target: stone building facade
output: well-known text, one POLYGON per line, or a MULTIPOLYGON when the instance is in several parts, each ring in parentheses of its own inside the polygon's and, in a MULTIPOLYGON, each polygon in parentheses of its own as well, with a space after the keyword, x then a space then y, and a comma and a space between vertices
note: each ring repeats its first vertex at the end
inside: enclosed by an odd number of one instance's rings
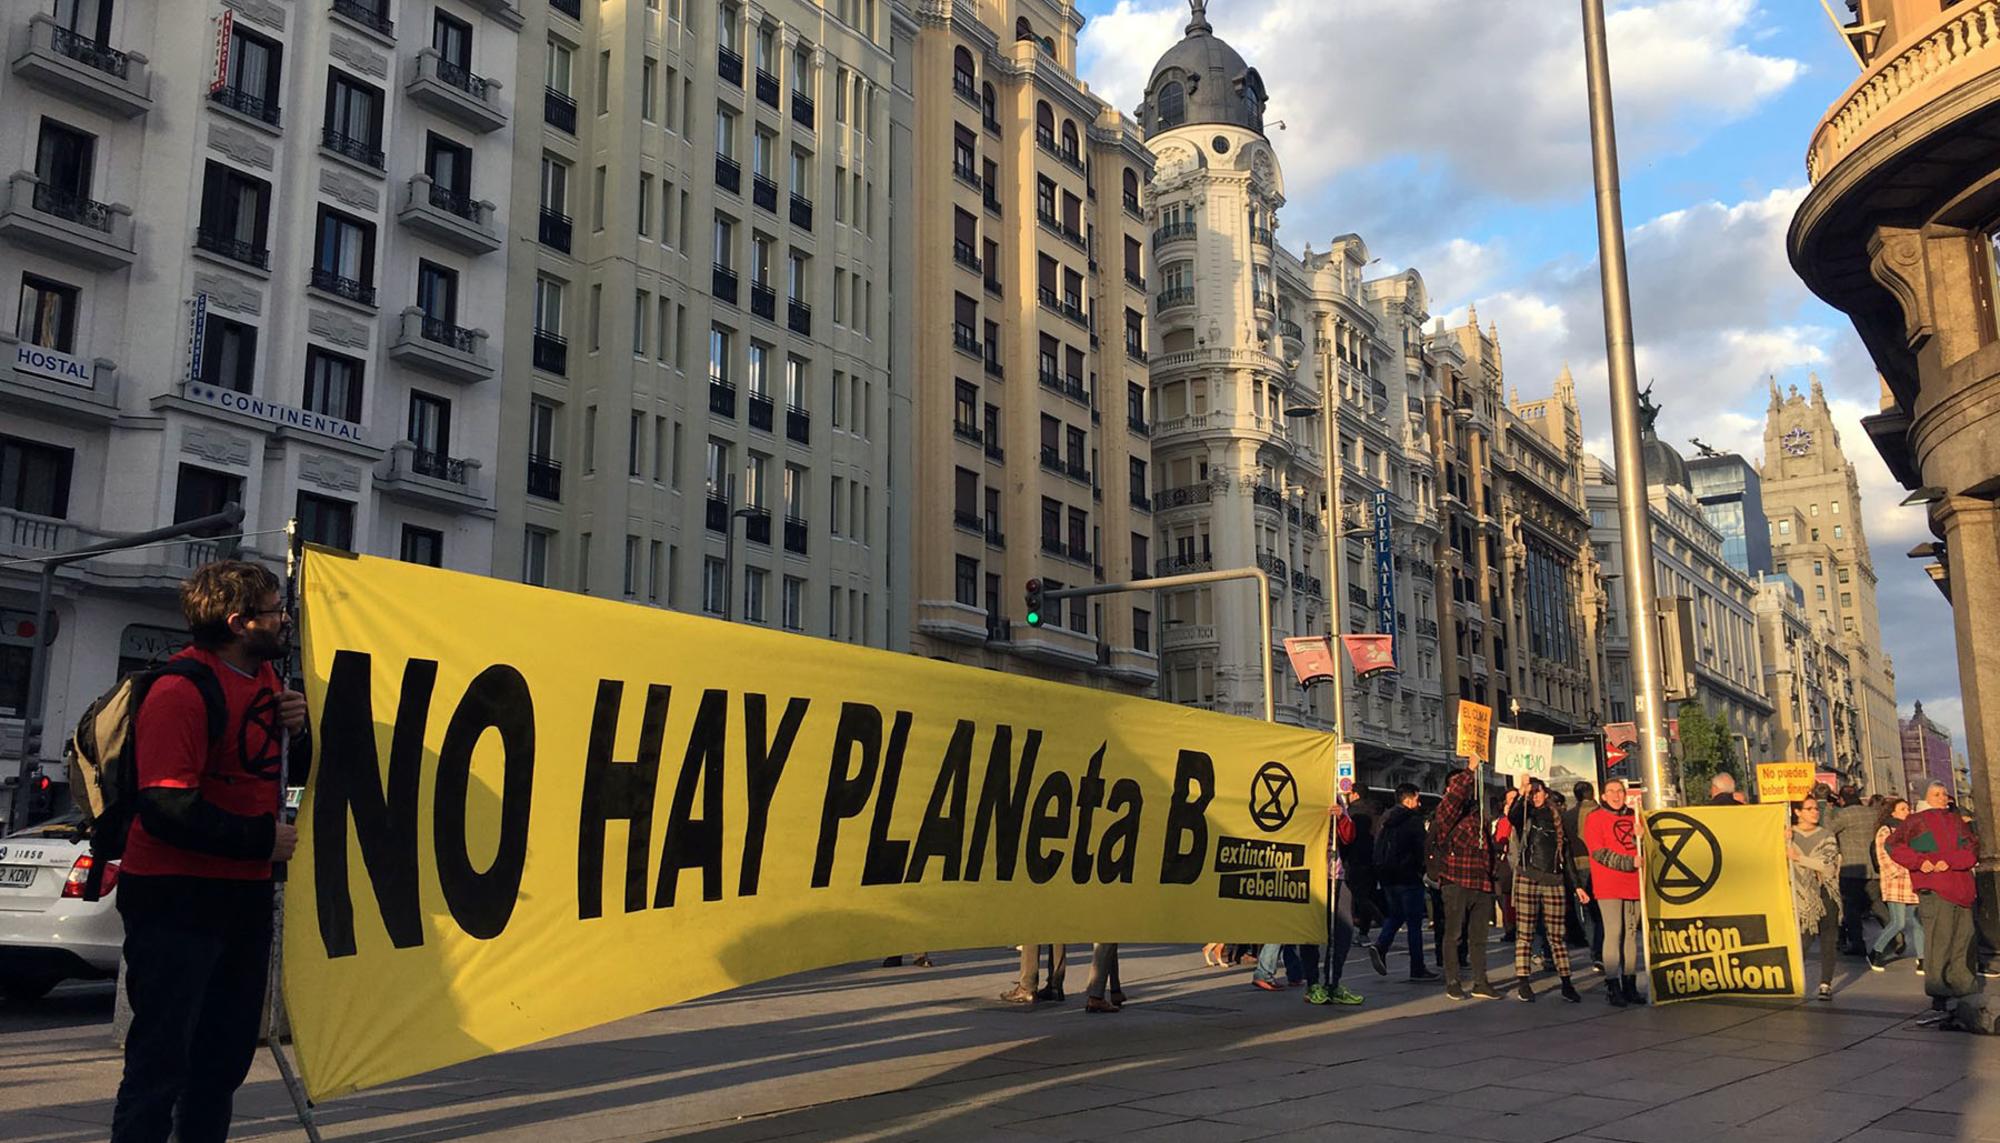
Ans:
POLYGON ((1773 760, 1813 761, 1819 768, 1839 773, 1860 786, 1866 779, 1860 735, 1860 691, 1837 629, 1808 610, 1801 587, 1785 575, 1761 577, 1753 603, 1763 670, 1764 692, 1773 707, 1771 754, 1773 760))
POLYGON ((1801 588, 1804 607, 1816 626, 1829 627, 1857 683, 1860 783, 1870 792, 1900 789, 1900 748, 1893 664, 1882 647, 1876 573, 1866 540, 1858 479, 1845 454, 1822 388, 1815 376, 1805 397, 1794 391, 1783 397, 1772 384, 1764 436, 1765 454, 1760 474, 1775 573, 1787 576, 1801 588))
POLYGON ((2000 234, 2000 164, 1993 141, 2000 133, 2000 0, 1850 0, 1851 22, 1842 31, 1862 70, 1814 129, 1805 154, 1810 189, 1793 220, 1787 245, 1793 267, 1816 294, 1851 317, 1882 379, 1881 410, 1863 424, 1891 471, 1926 509, 1937 543, 1923 569, 1951 601, 1975 812, 1980 827, 1987 924, 2000 924, 2000 661, 1990 650, 2000 614, 2000 376, 2000 323, 1995 316, 1995 236, 2000 234))
POLYGON ((910 548, 912 650, 932 657, 1121 690, 1150 689, 1158 674, 1158 606, 1149 594, 1059 601, 1040 628, 1022 622, 1022 592, 1031 577, 1056 589, 1146 577, 1155 557, 1147 293, 1152 262, 1141 201, 1153 164, 1133 122, 1089 92, 1074 75, 1079 16, 1072 5, 1041 0, 913 4, 911 174, 917 210, 908 221, 915 243, 913 282, 914 478, 910 548))
MULTIPOLYGON (((244 507, 243 540, 185 539, 70 565, 57 579, 45 718, 59 729, 120 674, 176 650, 186 640, 172 590, 189 569, 228 551, 277 561, 286 520, 296 516, 309 541, 484 574, 491 565, 500 369, 515 347, 504 307, 508 237, 517 230, 513 188, 521 11, 503 0, 357 0, 331 5, 264 0, 163 5, 101 2, 7 7, 8 68, 0 72, 0 144, 23 159, 0 199, 0 278, 15 299, 13 322, 0 327, 0 560, 22 560, 204 516, 231 502, 244 507)), ((0 752, 12 759, 26 693, 34 566, 0 568, 0 752)), ((43 735, 42 757, 57 755, 61 732, 43 735)))
POLYGON ((886 0, 773 0, 752 6, 728 0, 619 4, 557 0, 527 5, 515 89, 528 94, 515 159, 513 208, 524 239, 510 246, 505 326, 521 333, 507 348, 499 449, 500 513, 494 541, 495 573, 523 581, 879 647, 903 645, 910 474, 898 468, 911 434, 910 398, 891 362, 898 279, 892 209, 893 23, 886 0))

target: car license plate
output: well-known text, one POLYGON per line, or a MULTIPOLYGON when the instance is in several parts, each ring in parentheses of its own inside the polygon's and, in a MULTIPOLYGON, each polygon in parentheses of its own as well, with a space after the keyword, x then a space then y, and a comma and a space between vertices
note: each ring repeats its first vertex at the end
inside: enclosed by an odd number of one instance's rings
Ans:
POLYGON ((22 888, 30 886, 34 881, 38 867, 23 865, 0 865, 0 888, 22 888))

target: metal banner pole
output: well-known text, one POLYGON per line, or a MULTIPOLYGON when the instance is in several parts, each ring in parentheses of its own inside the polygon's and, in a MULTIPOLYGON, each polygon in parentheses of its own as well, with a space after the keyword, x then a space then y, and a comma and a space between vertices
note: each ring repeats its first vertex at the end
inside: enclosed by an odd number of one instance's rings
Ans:
MULTIPOLYGON (((266 1032, 270 1051, 304 1132, 312 1143, 320 1143, 321 1137, 314 1120, 312 1106, 282 1046, 281 1037, 286 1024, 282 980, 282 956, 286 869, 284 863, 273 863, 272 942, 267 981, 268 1018, 266 1032)), ((298 634, 297 605, 298 548, 297 519, 288 521, 285 530, 285 566, 284 605, 291 632, 281 671, 281 685, 289 688, 296 660, 298 634)), ((289 823, 293 815, 289 802, 291 735, 287 732, 281 741, 279 772, 279 822, 289 823)))
POLYGON ((1662 806, 1676 804, 1680 797, 1667 783, 1664 692, 1656 608, 1649 500, 1643 460, 1634 346, 1603 0, 1582 0, 1590 127, 1615 460, 1633 674, 1635 678, 1635 711, 1644 779, 1662 806))

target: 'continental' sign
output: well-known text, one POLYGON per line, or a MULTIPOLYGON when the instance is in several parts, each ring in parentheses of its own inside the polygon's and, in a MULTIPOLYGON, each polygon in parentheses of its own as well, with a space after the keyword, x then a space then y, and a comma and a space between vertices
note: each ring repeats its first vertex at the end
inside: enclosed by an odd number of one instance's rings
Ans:
POLYGON ((1648 969, 1655 1003, 1723 997, 1795 997, 1802 994, 1800 939, 1792 907, 1782 805, 1693 807, 1648 812, 1641 850, 1648 969))
POLYGON ((980 947, 1060 940, 1202 941, 1221 931, 1267 941, 1308 942, 1324 936, 1326 823, 1335 749, 1330 735, 407 564, 308 551, 302 581, 305 665, 319 753, 303 808, 285 931, 285 983, 302 1069, 314 1097, 337 1094, 760 980, 914 948, 980 947))

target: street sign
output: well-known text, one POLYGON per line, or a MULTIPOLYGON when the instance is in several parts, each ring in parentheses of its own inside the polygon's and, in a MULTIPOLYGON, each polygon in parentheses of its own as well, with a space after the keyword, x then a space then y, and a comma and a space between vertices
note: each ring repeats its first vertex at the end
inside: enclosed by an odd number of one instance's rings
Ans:
POLYGON ((1336 748, 1336 783, 1338 792, 1343 795, 1351 793, 1355 786, 1355 746, 1351 743, 1341 743, 1336 748))

